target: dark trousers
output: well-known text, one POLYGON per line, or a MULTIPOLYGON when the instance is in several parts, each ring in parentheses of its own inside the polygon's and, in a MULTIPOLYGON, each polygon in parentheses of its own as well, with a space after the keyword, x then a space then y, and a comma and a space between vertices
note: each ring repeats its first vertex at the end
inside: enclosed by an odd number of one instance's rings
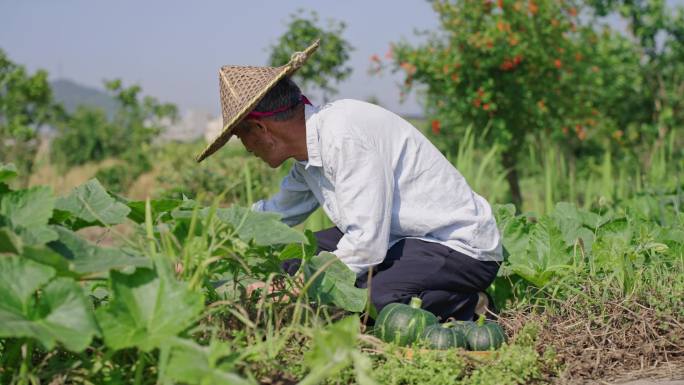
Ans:
MULTIPOLYGON (((419 296, 423 302, 422 308, 430 311, 443 320, 450 317, 460 320, 472 320, 478 299, 477 293, 485 290, 495 279, 500 263, 492 261, 480 261, 440 244, 413 239, 403 239, 389 249, 383 262, 373 268, 370 291, 371 301, 379 313, 385 305, 393 302, 408 303, 411 297, 419 296)), ((334 251, 343 234, 338 228, 334 227, 315 233, 318 243, 318 251, 334 251)), ((357 281, 357 287, 367 288, 368 283, 367 275, 361 275, 357 281)), ((286 270, 296 269, 295 265, 286 270)))

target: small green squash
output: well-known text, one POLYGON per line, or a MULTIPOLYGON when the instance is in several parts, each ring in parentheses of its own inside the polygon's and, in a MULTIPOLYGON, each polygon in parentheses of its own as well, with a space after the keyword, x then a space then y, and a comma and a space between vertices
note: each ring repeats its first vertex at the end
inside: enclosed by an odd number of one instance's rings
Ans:
POLYGON ((430 312, 421 309, 422 301, 419 297, 413 297, 410 301, 409 305, 398 303, 390 303, 383 308, 376 320, 374 332, 377 337, 386 342, 393 343, 402 346, 407 346, 413 343, 423 332, 426 327, 438 323, 437 317, 430 312))
POLYGON ((454 328, 454 323, 448 322, 446 323, 433 325, 426 327, 420 339, 425 342, 428 348, 433 349, 444 350, 457 347, 467 348, 468 344, 464 333, 460 330, 454 328))
POLYGON ((455 320, 450 322, 453 325, 452 328, 459 331, 465 335, 466 335, 468 329, 476 324, 472 321, 465 321, 455 320))
POLYGON ((466 337, 471 350, 476 351, 480 351, 493 350, 497 349, 505 342, 506 338, 502 328, 496 323, 492 321, 486 321, 484 315, 480 315, 479 319, 474 325, 470 327, 466 333, 466 337))

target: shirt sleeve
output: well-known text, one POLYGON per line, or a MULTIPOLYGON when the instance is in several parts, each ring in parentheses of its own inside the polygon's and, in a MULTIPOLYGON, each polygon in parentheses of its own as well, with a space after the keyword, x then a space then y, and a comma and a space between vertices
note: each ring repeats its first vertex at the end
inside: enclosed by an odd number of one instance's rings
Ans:
POLYGON ((258 211, 275 212, 282 215, 282 221, 290 226, 297 225, 303 221, 320 205, 303 178, 296 165, 293 166, 289 173, 283 180, 280 187, 280 191, 270 198, 266 200, 260 200, 252 205, 252 211, 258 211))
POLYGON ((387 252, 389 242, 393 191, 393 173, 390 161, 370 140, 362 140, 358 138, 348 137, 342 139, 336 149, 335 160, 335 195, 345 229, 341 228, 344 234, 333 253, 354 272, 358 275, 366 272, 369 268, 382 262, 387 252))

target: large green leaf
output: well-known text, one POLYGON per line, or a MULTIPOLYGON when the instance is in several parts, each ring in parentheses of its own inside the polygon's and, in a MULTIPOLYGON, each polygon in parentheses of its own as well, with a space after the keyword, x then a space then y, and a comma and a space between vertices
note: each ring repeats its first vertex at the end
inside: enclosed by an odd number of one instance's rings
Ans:
MULTIPOLYGON (((162 200, 151 200, 150 203, 153 218, 159 215, 170 212, 181 205, 184 201, 172 199, 164 199, 162 200)), ((132 201, 127 203, 127 205, 131 210, 128 216, 129 218, 137 223, 143 223, 145 220, 145 201, 132 201)))
POLYGON ((308 294, 322 303, 327 304, 331 304, 346 310, 354 312, 359 312, 363 311, 366 305, 367 297, 367 289, 363 289, 355 287, 356 275, 343 263, 334 255, 334 254, 327 252, 322 252, 318 255, 313 257, 303 265, 306 281, 312 278, 317 271, 323 271, 315 279, 309 289, 308 294))
POLYGON ((190 340, 175 339, 171 348, 168 366, 165 372, 165 377, 175 381, 189 384, 198 385, 230 384, 239 385, 250 385, 254 382, 245 379, 232 372, 231 354, 236 358, 226 343, 213 338, 208 347, 201 346, 190 340))
POLYGON ((4 194, 0 202, 0 216, 4 217, 7 223, 17 235, 19 235, 25 244, 40 244, 48 242, 57 238, 57 234, 47 226, 49 220, 52 215, 55 203, 55 199, 50 188, 45 186, 37 186, 29 189, 14 191, 4 194))
POLYGON ((579 209, 572 204, 564 202, 560 202, 556 204, 554 211, 549 215, 553 220, 562 233, 566 246, 570 247, 575 246, 581 239, 585 252, 590 253, 592 244, 594 240, 594 236, 593 232, 585 227, 585 223, 588 223, 591 228, 597 228, 601 223, 601 217, 596 214, 583 210, 579 209))
POLYGON ((23 244, 21 238, 8 227, 0 227, 0 253, 5 253, 20 254, 23 249, 23 244))
POLYGON ((94 335, 98 332, 91 309, 81 287, 73 280, 66 278, 58 278, 45 285, 55 274, 52 268, 38 264, 30 260, 14 256, 0 258, 0 337, 28 337, 37 339, 46 349, 51 349, 59 341, 69 350, 79 352, 86 348, 94 335))
MULTIPOLYGON (((120 269, 132 266, 143 267, 151 267, 151 259, 140 256, 124 248, 109 248, 96 246, 90 243, 72 231, 60 226, 53 226, 59 236, 58 240, 48 243, 49 248, 61 255, 67 262, 69 271, 74 272, 80 275, 96 273, 105 273, 113 269, 120 269)), ((42 263, 51 264, 45 260, 41 260, 42 263)), ((33 255, 40 259, 40 256, 34 253, 33 255)), ((52 266, 59 269, 57 266, 52 266)))
POLYGON ((98 224, 111 225, 123 223, 131 210, 126 205, 117 201, 109 195, 97 179, 91 179, 86 183, 77 187, 67 196, 59 199, 56 203, 56 208, 60 210, 68 212, 88 224, 98 224))
MULTIPOLYGON (((232 226, 236 231, 237 236, 244 241, 254 240, 256 244, 262 246, 279 244, 298 243, 307 243, 307 238, 300 232, 291 228, 280 221, 281 217, 278 213, 255 212, 245 208, 233 206, 229 208, 221 208, 216 210, 216 217, 223 222, 232 226)), ((209 208, 203 209, 203 215, 207 215, 209 208)))
POLYGON ((9 164, 0 163, 0 183, 5 183, 16 177, 18 174, 17 170, 14 164, 11 163, 9 164))
POLYGON ((106 305, 96 310, 96 316, 102 330, 106 345, 114 349, 121 349, 129 347, 137 347, 145 351, 149 351, 161 345, 168 339, 175 336, 195 322, 204 305, 203 297, 200 293, 190 290, 185 283, 179 282, 167 274, 158 274, 152 270, 139 267, 134 274, 128 275, 114 271, 110 273, 112 300, 106 305))
POLYGON ((569 268, 572 261, 572 255, 569 253, 561 232, 555 224, 552 219, 547 216, 543 216, 538 221, 531 229, 529 233, 529 247, 527 255, 510 255, 509 260, 512 270, 536 286, 543 286, 550 280, 552 276, 569 268))

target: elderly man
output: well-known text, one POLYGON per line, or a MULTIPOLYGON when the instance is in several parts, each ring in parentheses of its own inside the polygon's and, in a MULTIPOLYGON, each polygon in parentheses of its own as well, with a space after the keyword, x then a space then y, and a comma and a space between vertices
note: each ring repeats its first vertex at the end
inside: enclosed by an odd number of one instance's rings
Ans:
MULTIPOLYGON (((224 66, 220 72, 225 128, 224 133, 199 156, 200 161, 221 147, 232 134, 237 135, 247 150, 275 168, 291 157, 295 160, 278 193, 270 199, 257 202, 252 209, 280 213, 287 225, 299 224, 320 205, 336 227, 316 233, 319 251, 330 251, 359 276, 358 285, 364 287, 369 269, 372 275, 370 299, 378 311, 391 302, 408 303, 411 297, 418 296, 423 300, 423 308, 442 318, 470 319, 493 305, 484 292, 496 276, 502 256, 500 236, 490 206, 485 199, 473 192, 461 175, 420 131, 399 116, 376 105, 349 99, 335 101, 322 106, 313 106, 289 77, 317 47, 316 43, 281 68, 224 66), (245 81, 261 84, 245 86, 245 81)), ((284 267, 291 274, 297 270, 299 261, 288 261, 284 267)))

